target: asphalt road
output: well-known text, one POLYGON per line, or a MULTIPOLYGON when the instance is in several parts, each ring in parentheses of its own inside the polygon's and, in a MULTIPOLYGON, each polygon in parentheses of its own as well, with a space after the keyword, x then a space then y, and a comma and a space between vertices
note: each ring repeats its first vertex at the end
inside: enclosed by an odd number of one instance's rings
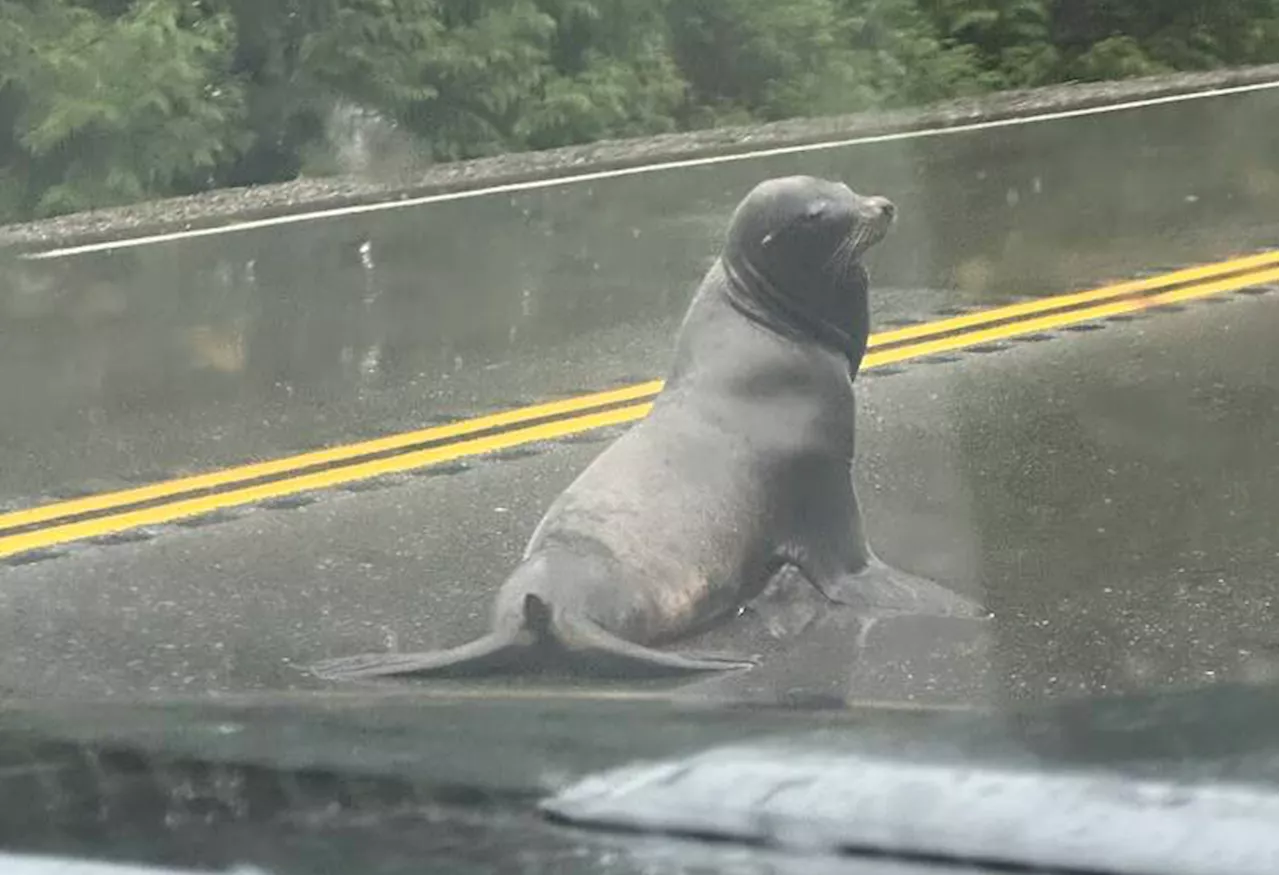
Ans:
MULTIPOLYGON (((848 617, 828 616, 794 637, 775 639, 745 616, 694 644, 752 650, 767 657, 763 667, 736 679, 686 687, 695 695, 829 696, 993 703, 1004 700, 1208 683, 1229 679, 1276 680, 1277 384, 1276 295, 1233 294, 998 349, 910 362, 899 372, 868 372, 860 381, 858 473, 874 546, 885 560, 970 594, 995 612, 991 622, 905 620, 876 627, 859 648, 848 617)), ((202 693, 323 687, 300 670, 311 660, 387 647, 414 649, 453 644, 483 630, 490 599, 547 504, 603 446, 597 440, 578 438, 488 459, 326 491, 290 508, 248 508, 214 517, 214 524, 162 527, 146 540, 105 546, 80 545, 54 560, 0 569, 0 689, 16 695, 85 697, 152 692, 202 693)), ((664 361, 669 335, 636 332, 612 355, 645 371, 664 361)), ((560 372, 596 388, 599 368, 586 356, 560 372)))
POLYGON ((369 437, 627 379, 648 379, 666 367, 666 340, 719 246, 728 215, 750 188, 767 176, 808 173, 846 181, 857 190, 890 196, 898 207, 898 227, 869 254, 877 320, 930 316, 955 305, 992 306, 1011 296, 1045 296, 1088 288, 1144 270, 1214 261, 1227 254, 1275 245, 1277 103, 1273 90, 1056 120, 738 161, 446 202, 36 261, 16 261, 0 250, 0 512, 369 437))

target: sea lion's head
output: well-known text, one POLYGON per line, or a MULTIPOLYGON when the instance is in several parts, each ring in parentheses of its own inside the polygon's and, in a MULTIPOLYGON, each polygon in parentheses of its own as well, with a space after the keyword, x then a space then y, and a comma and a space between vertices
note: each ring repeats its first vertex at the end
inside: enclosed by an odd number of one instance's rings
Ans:
POLYGON ((896 207, 885 197, 860 195, 844 183, 806 176, 772 178, 757 185, 739 204, 730 221, 723 257, 735 302, 754 311, 754 315, 787 323, 784 327, 814 335, 818 339, 838 346, 848 355, 855 370, 861 360, 869 328, 867 316, 868 276, 861 260, 865 252, 884 238, 895 219, 896 207))

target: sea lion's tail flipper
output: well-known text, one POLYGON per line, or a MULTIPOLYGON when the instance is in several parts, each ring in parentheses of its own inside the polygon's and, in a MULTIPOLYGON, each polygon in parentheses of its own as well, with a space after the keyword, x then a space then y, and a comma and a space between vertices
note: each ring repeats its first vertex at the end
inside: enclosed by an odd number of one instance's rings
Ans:
POLYGON ((411 677, 465 677, 503 673, 519 666, 531 649, 530 643, 517 640, 517 635, 494 632, 456 647, 442 650, 408 653, 371 653, 325 660, 311 666, 311 673, 328 680, 355 680, 373 678, 411 677))
POLYGON ((521 605, 521 622, 451 649, 413 653, 374 653, 326 660, 311 666, 311 673, 328 680, 351 680, 373 678, 451 678, 524 673, 546 669, 563 669, 573 674, 629 678, 674 676, 751 667, 752 661, 732 656, 677 654, 647 648, 614 636, 590 621, 570 614, 554 617, 551 605, 535 594, 526 594, 521 605))
POLYGON ((550 605, 536 595, 528 594, 523 600, 521 621, 518 625, 506 626, 465 644, 444 650, 409 653, 372 653, 326 660, 311 666, 312 673, 324 679, 343 680, 384 677, 471 677, 518 672, 534 667, 545 645, 552 643, 552 613, 550 605))
POLYGON ((935 582, 893 567, 872 555, 864 569, 856 574, 847 575, 821 588, 829 598, 842 604, 893 614, 911 614, 973 619, 989 619, 992 614, 983 606, 935 582))
POLYGON ((631 678, 659 678, 739 670, 754 667, 758 661, 749 658, 730 654, 703 654, 668 652, 645 647, 615 636, 591 622, 566 616, 557 623, 553 633, 561 646, 563 654, 577 672, 590 675, 631 678))

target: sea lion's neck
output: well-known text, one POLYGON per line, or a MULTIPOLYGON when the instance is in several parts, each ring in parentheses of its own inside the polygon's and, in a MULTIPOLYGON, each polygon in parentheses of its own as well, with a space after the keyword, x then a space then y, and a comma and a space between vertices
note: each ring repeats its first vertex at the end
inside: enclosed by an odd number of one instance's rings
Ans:
POLYGON ((849 297, 846 312, 838 313, 821 312, 783 294, 745 258, 726 255, 718 260, 726 281, 721 285, 731 306, 748 318, 770 329, 788 336, 815 340, 848 359, 851 376, 857 372, 866 347, 868 318, 866 295, 849 297))

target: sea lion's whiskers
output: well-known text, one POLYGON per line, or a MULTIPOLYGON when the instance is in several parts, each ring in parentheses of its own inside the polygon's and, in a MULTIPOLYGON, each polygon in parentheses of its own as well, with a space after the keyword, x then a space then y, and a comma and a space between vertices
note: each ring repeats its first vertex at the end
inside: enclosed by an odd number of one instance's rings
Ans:
POLYGON ((870 234, 869 224, 860 221, 837 249, 835 254, 839 256, 837 274, 842 276, 847 273, 862 251, 862 245, 868 238, 870 234))
POLYGON ((856 234, 851 238, 851 242, 847 249, 841 268, 842 274, 846 272, 862 253, 865 243, 870 235, 869 226, 865 223, 859 223, 856 234))
POLYGON ((848 243, 849 238, 846 235, 829 254, 822 264, 822 269, 825 271, 835 265, 841 256, 842 251, 848 243))
POLYGON ((835 248, 824 262, 823 269, 826 270, 838 265, 838 273, 847 270, 849 259, 855 255, 857 246, 861 238, 859 228, 854 228, 859 234, 851 233, 846 235, 835 248))

